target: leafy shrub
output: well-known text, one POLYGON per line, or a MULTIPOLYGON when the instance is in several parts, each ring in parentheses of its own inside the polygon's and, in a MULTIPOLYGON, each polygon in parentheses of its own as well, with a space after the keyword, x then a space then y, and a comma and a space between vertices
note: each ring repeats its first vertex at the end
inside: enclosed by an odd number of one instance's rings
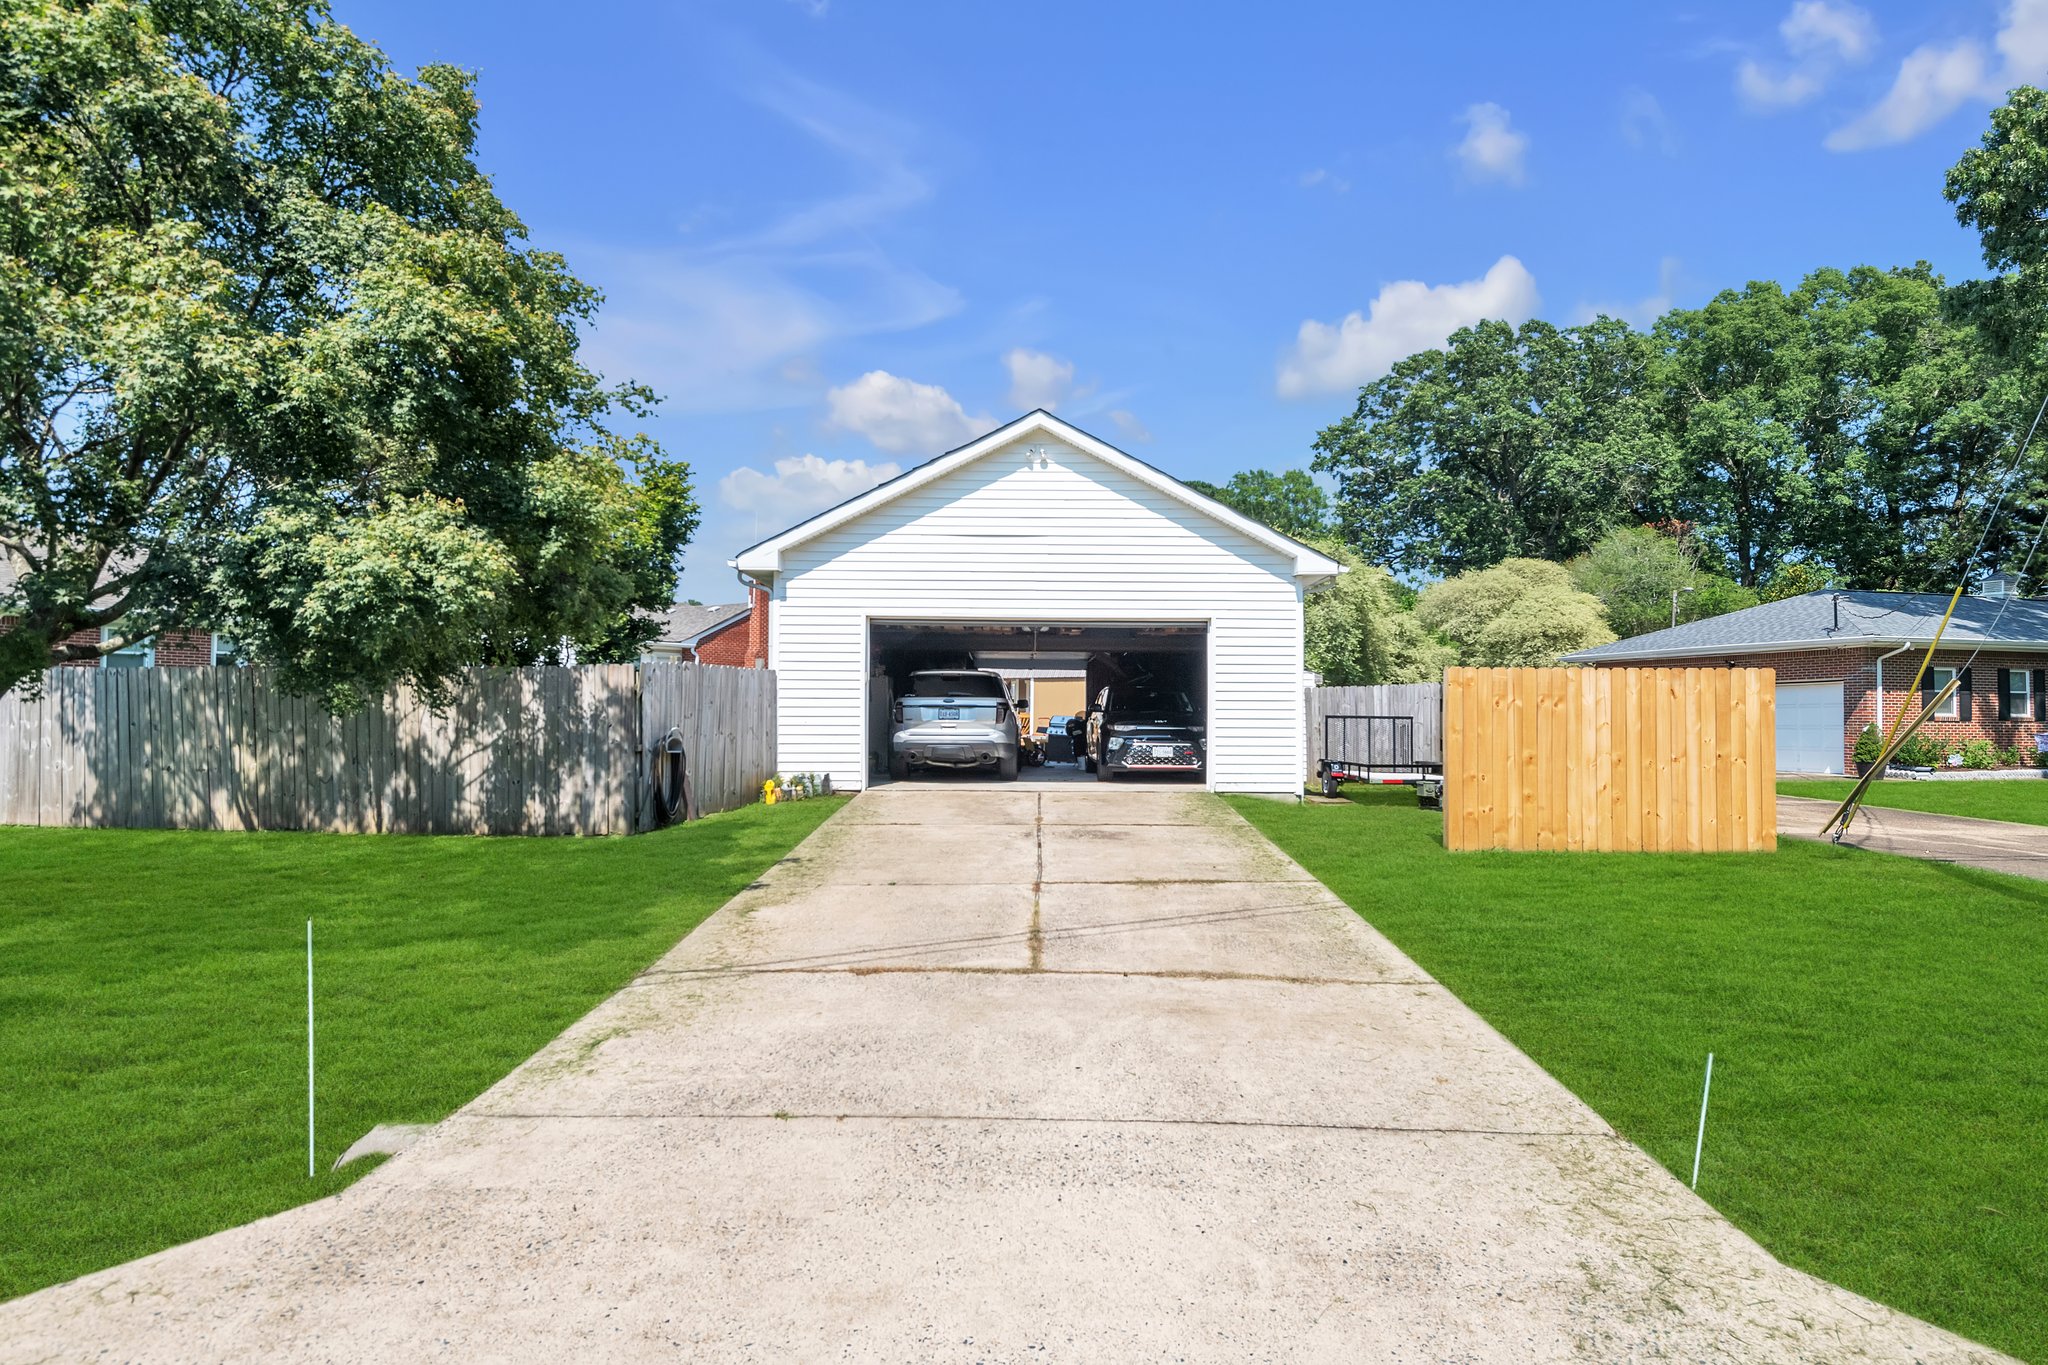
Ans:
POLYGON ((1856 761, 1862 763, 1874 762, 1878 758, 1882 748, 1882 740, 1877 728, 1873 723, 1865 726, 1859 734, 1853 749, 1853 756, 1856 761))
POLYGON ((1979 738, 1970 741, 1962 748, 1963 766, 1973 769, 1992 769, 1997 761, 1994 747, 1988 739, 1979 738))
POLYGON ((1944 747, 1922 734, 1915 734, 1904 741, 1895 755, 1895 761, 1905 766, 1918 767, 1939 766, 1946 758, 1944 747))

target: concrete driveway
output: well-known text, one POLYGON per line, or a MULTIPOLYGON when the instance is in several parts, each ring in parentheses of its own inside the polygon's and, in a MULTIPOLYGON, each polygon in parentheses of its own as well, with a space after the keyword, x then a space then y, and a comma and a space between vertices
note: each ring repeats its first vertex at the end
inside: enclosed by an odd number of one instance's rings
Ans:
MULTIPOLYGON (((2048 881, 2048 827, 1868 805, 1861 806, 1843 842, 1858 847, 2048 881)), ((1777 799, 1779 834, 1812 840, 1839 805, 1836 801, 1780 795, 1777 799)))
POLYGON ((1126 786, 1040 791, 906 785, 865 794, 651 970, 414 1148, 338 1197, 0 1306, 0 1356, 13 1360, 795 1360, 1954 1361, 1997 1358, 1955 1337, 1779 1265, 1640 1153, 1210 796, 1126 786))

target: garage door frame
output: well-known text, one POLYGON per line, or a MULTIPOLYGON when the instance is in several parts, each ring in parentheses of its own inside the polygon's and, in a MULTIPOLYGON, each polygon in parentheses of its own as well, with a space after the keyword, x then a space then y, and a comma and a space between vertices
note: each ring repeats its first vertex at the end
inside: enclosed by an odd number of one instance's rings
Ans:
MULTIPOLYGON (((862 613, 863 656, 858 715, 865 752, 867 728, 873 709, 874 627, 906 624, 907 620, 959 627, 1012 627, 1038 624, 1085 627, 1138 626, 1201 626, 1204 689, 1203 718, 1208 742, 1203 765, 1204 789, 1215 790, 1213 757, 1216 735, 1213 704, 1215 693, 1215 618, 1211 616, 1179 616, 1146 618, 1127 612, 1087 616, 1058 612, 1006 621, 992 620, 985 616, 907 615, 901 612, 881 614, 862 613)), ((873 780, 862 763, 865 788, 873 780)))

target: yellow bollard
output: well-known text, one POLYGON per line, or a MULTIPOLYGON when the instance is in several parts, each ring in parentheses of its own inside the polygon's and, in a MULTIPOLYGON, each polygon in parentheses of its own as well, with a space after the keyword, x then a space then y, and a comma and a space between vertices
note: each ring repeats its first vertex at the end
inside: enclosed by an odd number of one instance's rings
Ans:
POLYGON ((771 778, 765 781, 763 785, 763 800, 765 804, 772 805, 778 802, 778 790, 776 780, 771 778))

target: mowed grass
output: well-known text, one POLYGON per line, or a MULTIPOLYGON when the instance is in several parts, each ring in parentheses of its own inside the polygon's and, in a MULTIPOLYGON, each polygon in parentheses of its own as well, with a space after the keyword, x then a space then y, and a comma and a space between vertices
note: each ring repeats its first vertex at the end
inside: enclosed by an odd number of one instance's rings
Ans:
POLYGON ((1717 1054, 1700 1193, 1784 1261, 2022 1358, 2048 1362, 2048 883, 1787 839, 1776 853, 1751 855, 1449 854, 1441 846, 1441 819, 1404 792, 1363 792, 1348 804, 1291 806, 1239 797, 1235 808, 1615 1126, 1680 1177, 1689 1178, 1705 1054, 1717 1054))
POLYGON ((378 1122, 435 1121, 474 1097, 661 954, 842 805, 838 800, 751 807, 636 839, 537 840, 0 828, 0 1288, 2 1299, 324 1196, 361 1177, 374 1161, 326 1174, 335 1157, 378 1122), (315 921, 319 1178, 307 1179, 304 923, 315 921))
MULTIPOLYGON (((1887 779, 1870 783, 1863 799, 1867 805, 2048 826, 2048 779, 1939 780, 1909 780, 1887 779)), ((1840 802, 1855 785, 1851 780, 1796 780, 1777 783, 1780 794, 1840 802)))

